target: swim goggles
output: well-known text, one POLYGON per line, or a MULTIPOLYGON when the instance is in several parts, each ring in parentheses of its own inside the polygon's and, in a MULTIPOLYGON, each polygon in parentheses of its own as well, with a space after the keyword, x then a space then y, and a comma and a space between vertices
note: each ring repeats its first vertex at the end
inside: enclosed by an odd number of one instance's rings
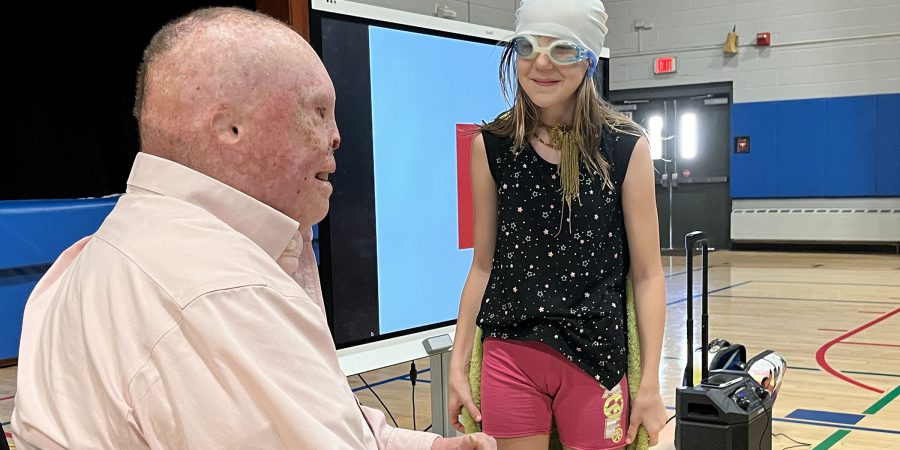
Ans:
POLYGON ((512 41, 512 45, 518 57, 530 60, 536 59, 539 53, 545 53, 556 65, 571 65, 586 59, 590 59, 592 71, 597 61, 596 55, 591 51, 571 41, 559 39, 554 41, 548 46, 544 47, 540 46, 539 42, 535 37, 528 35, 521 35, 516 37, 512 41))

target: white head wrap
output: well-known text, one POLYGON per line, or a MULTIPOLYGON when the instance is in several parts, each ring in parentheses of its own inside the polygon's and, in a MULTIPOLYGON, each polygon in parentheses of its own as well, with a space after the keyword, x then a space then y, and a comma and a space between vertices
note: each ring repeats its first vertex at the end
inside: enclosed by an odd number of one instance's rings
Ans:
POLYGON ((608 30, 606 24, 607 16, 602 0, 522 0, 520 7, 516 12, 516 35, 548 36, 553 38, 570 40, 592 51, 599 57, 608 30))

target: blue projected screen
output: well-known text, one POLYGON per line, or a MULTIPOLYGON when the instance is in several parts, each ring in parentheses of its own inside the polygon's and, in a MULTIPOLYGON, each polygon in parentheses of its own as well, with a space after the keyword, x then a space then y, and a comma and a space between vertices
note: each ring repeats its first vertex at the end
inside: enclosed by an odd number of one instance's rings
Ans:
POLYGON ((505 109, 497 74, 502 49, 494 45, 377 27, 369 27, 371 89, 378 275, 379 332, 388 333, 456 319, 459 299, 472 259, 472 248, 460 249, 459 241, 457 161, 457 124, 475 124, 490 120, 505 109))
POLYGON ((472 259, 472 213, 468 178, 469 150, 475 124, 491 120, 506 109, 497 73, 503 48, 494 43, 467 37, 410 28, 400 29, 346 17, 327 14, 314 20, 313 40, 334 82, 337 99, 335 114, 343 143, 335 154, 338 169, 331 181, 334 187, 328 219, 320 225, 321 271, 327 310, 337 346, 342 347, 448 323, 457 319, 459 300, 472 259))

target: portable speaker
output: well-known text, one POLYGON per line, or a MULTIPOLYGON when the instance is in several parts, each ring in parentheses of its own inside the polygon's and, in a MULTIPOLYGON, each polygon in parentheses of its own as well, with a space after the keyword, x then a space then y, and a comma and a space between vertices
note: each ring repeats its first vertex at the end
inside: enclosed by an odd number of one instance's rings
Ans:
POLYGON ((703 232, 697 231, 685 235, 687 287, 687 359, 682 386, 676 390, 676 422, 675 445, 678 450, 772 450, 772 407, 785 367, 784 361, 775 353, 768 351, 752 359, 753 373, 746 371, 750 367, 746 362, 746 349, 741 345, 733 345, 723 339, 708 340, 708 242, 703 232), (693 249, 699 244, 702 252, 701 332, 699 384, 694 373, 693 316, 693 249))

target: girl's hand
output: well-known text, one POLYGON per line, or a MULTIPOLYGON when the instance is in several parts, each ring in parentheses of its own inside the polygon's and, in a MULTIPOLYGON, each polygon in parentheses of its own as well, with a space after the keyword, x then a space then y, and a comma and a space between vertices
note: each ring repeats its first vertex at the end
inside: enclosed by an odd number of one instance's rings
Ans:
POLYGON ((477 422, 481 422, 481 414, 474 402, 472 397, 470 384, 466 373, 462 371, 457 371, 451 370, 449 377, 449 388, 448 401, 449 405, 448 412, 450 416, 451 425, 459 432, 466 432, 459 419, 463 407, 465 407, 473 419, 477 422))
POLYGON ((641 386, 636 397, 632 399, 631 407, 630 420, 628 425, 627 444, 631 444, 635 440, 639 426, 643 425, 648 432, 649 436, 649 445, 652 447, 658 445, 658 437, 661 430, 665 427, 667 418, 663 402, 660 395, 658 386, 654 388, 647 388, 641 386))

